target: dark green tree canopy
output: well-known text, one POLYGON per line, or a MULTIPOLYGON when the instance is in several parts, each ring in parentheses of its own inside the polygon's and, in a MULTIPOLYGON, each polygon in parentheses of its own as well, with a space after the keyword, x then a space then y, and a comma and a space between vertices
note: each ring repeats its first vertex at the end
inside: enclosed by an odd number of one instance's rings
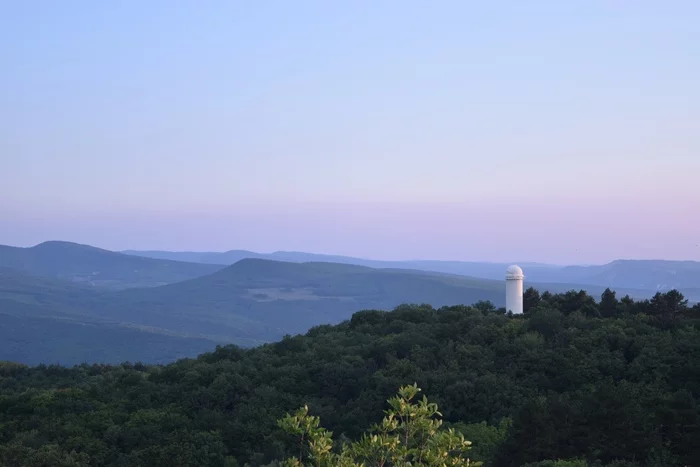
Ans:
POLYGON ((426 305, 404 305, 391 312, 365 310, 340 325, 314 327, 305 335, 289 336, 276 343, 251 349, 223 346, 201 356, 164 365, 137 364, 28 367, 8 362, 0 362, 0 466, 273 466, 277 460, 298 456, 299 442, 276 423, 304 405, 331 433, 327 453, 341 455, 344 447, 360 441, 368 428, 383 423, 383 411, 396 389, 415 382, 440 408, 441 429, 453 430, 450 440, 471 440, 470 460, 494 467, 578 467, 582 465, 640 467, 697 465, 700 457, 700 308, 675 291, 657 294, 652 300, 636 301, 607 291, 597 300, 577 290, 564 294, 527 292, 527 314, 512 317, 486 303, 435 309, 426 305))

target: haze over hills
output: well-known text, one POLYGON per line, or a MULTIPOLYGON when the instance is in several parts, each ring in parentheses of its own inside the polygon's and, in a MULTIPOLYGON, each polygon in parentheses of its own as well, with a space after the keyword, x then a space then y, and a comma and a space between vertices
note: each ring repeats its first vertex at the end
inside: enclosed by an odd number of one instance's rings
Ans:
MULTIPOLYGON (((212 349, 217 343, 235 343, 246 347, 279 339, 284 335, 304 332, 314 325, 337 323, 350 317, 353 312, 364 308, 389 309, 403 302, 430 302, 436 305, 466 303, 487 299, 502 305, 502 286, 501 282, 401 270, 378 270, 365 267, 332 263, 292 263, 250 259, 241 261, 216 273, 187 281, 153 288, 137 288, 119 291, 101 291, 65 282, 32 277, 7 270, 0 278, 1 314, 19 318, 40 318, 97 326, 104 330, 129 328, 180 339, 185 349, 193 348, 189 339, 207 339, 212 349)), ((20 361, 38 361, 36 350, 30 343, 41 335, 34 332, 35 321, 24 330, 32 331, 30 335, 0 344, 0 360, 9 354, 20 361), (20 359, 17 349, 10 348, 19 339, 27 343, 24 351, 32 353, 20 359)), ((47 360, 74 363, 95 360, 93 349, 72 350, 67 356, 64 348, 58 347, 44 356, 47 360)), ((163 352, 153 349, 139 358, 144 361, 160 361, 173 353, 170 347, 163 352)), ((101 345, 108 348, 117 339, 116 334, 113 338, 105 337, 101 345)), ((115 355, 105 361, 118 361, 115 355)))
POLYGON ((133 256, 123 254, 86 245, 60 241, 48 241, 29 248, 23 248, 0 245, 0 267, 13 269, 32 276, 62 279, 94 286, 116 289, 157 286, 189 279, 214 272, 222 267, 210 264, 200 264, 133 256))
MULTIPOLYGON (((527 280, 532 282, 584 284, 606 287, 667 291, 673 289, 685 289, 698 288, 700 284, 700 262, 691 261, 641 260, 618 260, 602 265, 579 265, 563 266, 540 263, 518 262, 525 270, 527 280)), ((219 253, 211 252, 202 253, 192 252, 142 251, 127 250, 125 254, 164 259, 228 265, 244 258, 268 259, 295 262, 331 262, 360 265, 376 268, 412 269, 470 276, 498 280, 503 280, 505 268, 510 264, 500 263, 424 260, 390 261, 374 260, 344 256, 280 251, 267 254, 243 250, 233 250, 219 253)))
POLYGON ((700 52, 700 1, 636 2, 629 8, 615 1, 471 2, 276 1, 0 1, 0 245, 0 259, 0 467, 370 467, 700 467, 700 52))
POLYGON ((366 267, 333 263, 296 263, 251 259, 244 259, 214 274, 179 283, 152 289, 135 289, 123 291, 116 295, 118 301, 124 300, 134 304, 134 320, 150 325, 161 320, 155 314, 162 310, 168 317, 182 323, 182 327, 174 326, 179 330, 195 330, 213 339, 248 339, 259 342, 278 339, 284 335, 303 332, 313 325, 336 323, 348 318, 357 309, 389 309, 401 303, 431 303, 435 306, 489 300, 500 305, 503 301, 503 284, 495 281, 462 277, 451 277, 415 271, 397 270, 379 270, 366 267))
POLYGON ((120 325, 90 321, 67 320, 45 316, 21 315, 31 307, 14 304, 10 307, 7 302, 0 302, 0 360, 36 365, 41 363, 71 365, 83 363, 118 363, 126 361, 140 361, 154 363, 169 363, 185 357, 191 357, 214 349, 212 341, 198 338, 186 338, 120 325), (7 308, 13 308, 18 313, 12 314, 4 313, 7 308))
MULTIPOLYGON (((115 252, 68 242, 49 241, 30 248, 0 247, 0 357, 28 363, 47 362, 71 363, 133 359, 149 362, 163 362, 205 351, 218 344, 231 343, 247 347, 277 340, 287 334, 299 334, 318 324, 335 324, 349 318, 356 311, 366 309, 391 309, 403 303, 428 303, 435 307, 490 301, 497 307, 504 306, 503 264, 436 261, 378 261, 349 257, 293 252, 278 252, 266 255, 240 250, 220 254, 151 252, 154 258, 115 252), (466 271, 482 277, 465 276, 466 271), (208 264, 183 261, 210 261, 208 264), (233 259, 233 265, 222 264, 233 259)), ((584 289, 598 298, 606 286, 614 287, 620 296, 627 294, 635 298, 648 298, 659 288, 677 288, 692 301, 700 300, 700 290, 695 286, 699 263, 659 261, 618 261, 602 266, 557 266, 522 263, 526 270, 526 285, 553 292, 584 289), (642 284, 637 289, 627 284, 642 284)))
MULTIPOLYGON (((120 253, 151 258, 196 262, 209 264, 230 265, 242 259, 252 258, 301 263, 306 262, 325 262, 351 264, 377 268, 414 269, 497 279, 502 279, 504 269, 510 264, 502 263, 453 261, 419 260, 387 261, 339 255, 334 255, 292 251, 277 251, 270 253, 260 253, 247 250, 231 250, 224 252, 177 252, 153 250, 148 251, 132 250, 125 250, 120 253)), ((558 269, 563 267, 543 263, 519 262, 523 267, 548 269, 553 268, 558 269)))
MULTIPOLYGON (((75 363, 86 361, 116 362, 128 355, 139 355, 139 361, 159 362, 196 353, 220 343, 234 343, 246 347, 277 340, 286 334, 303 333, 314 325, 339 323, 361 309, 390 309, 402 303, 428 303, 435 307, 490 301, 498 307, 504 304, 504 281, 462 276, 445 273, 404 269, 378 269, 360 265, 320 262, 301 263, 250 258, 241 260, 230 266, 208 265, 218 270, 194 278, 161 286, 133 288, 113 291, 89 285, 86 281, 79 282, 35 276, 9 268, 0 269, 0 318, 8 323, 3 332, 7 334, 0 346, 0 357, 34 363, 40 361, 75 363)), ((121 272, 122 284, 138 282, 123 268, 110 268, 110 262, 138 261, 148 265, 198 265, 157 259, 144 259, 81 246, 59 244, 59 250, 79 252, 77 264, 84 264, 84 252, 98 256, 105 270, 121 272)), ((527 281, 526 285, 543 291, 560 292, 583 288, 597 298, 604 290, 603 286, 559 283, 539 283, 527 281)), ((70 254, 64 254, 60 268, 27 269, 41 273, 77 270, 70 254)), ((628 294, 636 298, 649 298, 653 293, 647 290, 618 288, 618 295, 628 294)))
POLYGON ((162 330, 140 328, 120 320, 118 316, 113 319, 105 319, 92 312, 93 306, 108 298, 94 287, 61 280, 29 276, 8 268, 0 268, 0 359, 30 364, 47 363, 60 363, 146 361, 165 363, 212 349, 210 340, 173 336, 162 330))

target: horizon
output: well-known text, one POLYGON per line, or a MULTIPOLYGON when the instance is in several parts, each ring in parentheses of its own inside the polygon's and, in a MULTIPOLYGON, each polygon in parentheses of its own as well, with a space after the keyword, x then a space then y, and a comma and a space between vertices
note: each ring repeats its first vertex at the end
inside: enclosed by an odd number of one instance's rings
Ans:
POLYGON ((230 252, 238 251, 264 255, 270 255, 279 253, 305 254, 382 262, 460 262, 467 263, 502 264, 534 266, 555 266, 559 267, 572 266, 600 266, 619 261, 653 261, 676 262, 691 262, 696 263, 700 261, 687 259, 673 260, 658 258, 616 258, 603 263, 556 263, 531 260, 498 261, 488 260, 418 258, 396 258, 388 259, 366 256, 349 255, 341 253, 276 249, 266 251, 254 250, 243 248, 230 248, 222 250, 189 249, 181 250, 167 250, 155 248, 136 248, 113 249, 94 244, 82 243, 69 240, 54 239, 26 245, 0 244, 0 246, 6 246, 16 248, 32 248, 47 243, 61 243, 92 247, 116 253, 145 253, 149 252, 180 253, 222 254, 230 252))
POLYGON ((5 65, 0 84, 7 92, 0 97, 0 151, 7 170, 0 171, 0 244, 28 246, 56 237, 111 250, 225 251, 234 246, 253 251, 298 251, 396 261, 408 258, 506 263, 599 264, 622 258, 700 261, 700 186, 696 179, 700 169, 700 88, 699 28, 700 3, 683 0, 667 6, 652 2, 617 5, 602 1, 468 4, 454 0, 428 6, 424 2, 272 3, 263 4, 140 2, 129 0, 114 5, 78 0, 65 4, 8 3, 0 17, 0 49, 5 65))

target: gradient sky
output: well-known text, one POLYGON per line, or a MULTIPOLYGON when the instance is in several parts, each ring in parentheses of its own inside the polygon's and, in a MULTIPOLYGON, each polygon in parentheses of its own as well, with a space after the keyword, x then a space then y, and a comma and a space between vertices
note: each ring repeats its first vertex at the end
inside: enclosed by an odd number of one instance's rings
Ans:
POLYGON ((116 249, 227 250, 298 250, 388 259, 435 259, 598 263, 617 258, 700 259, 700 1, 446 1, 318 0, 220 1, 126 0, 117 2, 28 0, 0 2, 0 243, 25 246, 54 238, 116 249))

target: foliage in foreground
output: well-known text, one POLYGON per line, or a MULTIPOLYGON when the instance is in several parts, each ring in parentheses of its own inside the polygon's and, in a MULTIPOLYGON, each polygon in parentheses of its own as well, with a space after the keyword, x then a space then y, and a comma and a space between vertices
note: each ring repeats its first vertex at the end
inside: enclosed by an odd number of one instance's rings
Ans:
POLYGON ((426 396, 414 403, 414 399, 420 390, 416 384, 399 388, 398 395, 388 400, 390 407, 382 421, 372 427, 369 433, 364 433, 360 441, 344 444, 339 453, 333 452, 332 433, 319 426, 320 418, 308 414, 308 406, 301 407, 294 415, 287 414, 279 423, 280 427, 288 433, 298 436, 300 447, 299 456, 288 459, 283 465, 287 467, 313 466, 320 467, 407 466, 441 467, 456 466, 481 466, 480 462, 472 463, 466 455, 471 446, 471 442, 464 439, 463 435, 451 428, 443 430, 437 404, 428 402, 426 396))

